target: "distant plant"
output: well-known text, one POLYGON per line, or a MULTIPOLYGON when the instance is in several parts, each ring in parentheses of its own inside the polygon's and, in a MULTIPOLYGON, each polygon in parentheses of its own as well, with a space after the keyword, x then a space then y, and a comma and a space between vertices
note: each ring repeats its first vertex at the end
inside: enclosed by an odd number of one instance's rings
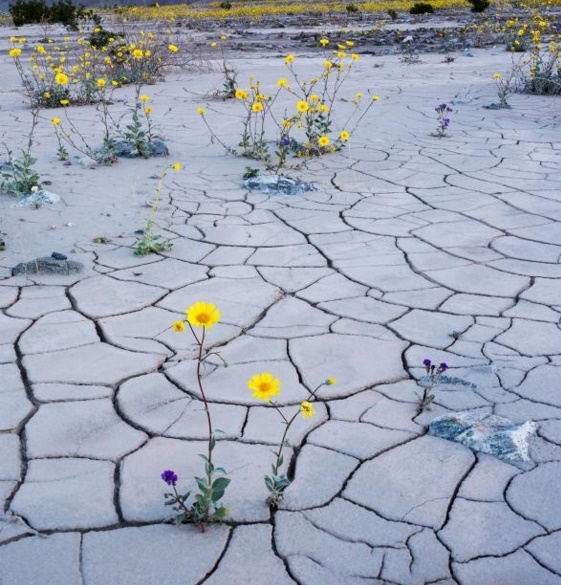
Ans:
POLYGON ((359 8, 356 4, 352 3, 351 3, 346 6, 346 11, 350 13, 355 13, 359 12, 359 8))
POLYGON ((391 8, 387 10, 388 15, 390 16, 391 20, 397 20, 398 16, 398 14, 396 10, 391 8))
POLYGON ((374 94, 366 101, 364 93, 358 92, 352 97, 344 96, 344 85, 360 57, 354 50, 354 42, 349 40, 329 50, 330 40, 322 37, 319 42, 323 49, 323 66, 315 76, 308 80, 303 79, 295 66, 296 57, 291 53, 283 59, 288 72, 286 77, 281 77, 277 80, 276 89, 266 94, 260 82, 250 77, 247 89, 238 87, 233 95, 245 111, 239 149, 224 144, 211 125, 204 107, 199 107, 197 111, 213 137, 231 154, 264 161, 268 169, 277 172, 282 168, 289 165, 289 157, 299 159, 295 166, 299 166, 312 157, 321 156, 339 150, 345 145, 370 109, 380 98, 374 94), (349 103, 354 106, 345 119, 337 121, 339 129, 334 131, 339 102, 349 103), (293 101, 290 110, 285 106, 288 100, 293 101), (276 135, 267 136, 272 129, 276 135), (284 102, 284 107, 278 104, 284 102))
POLYGON ((219 7, 224 10, 231 10, 232 8, 232 4, 228 1, 224 1, 219 4, 219 7))
POLYGON ((449 115, 455 112, 450 106, 445 103, 443 103, 434 108, 437 115, 437 124, 436 131, 434 135, 440 137, 446 136, 451 121, 449 115))
POLYGON ((38 122, 39 110, 35 108, 32 113, 32 121, 31 128, 28 134, 26 146, 21 151, 21 157, 14 157, 11 149, 5 143, 7 158, 7 162, 0 167, 0 174, 3 178, 0 182, 0 191, 6 192, 20 197, 29 193, 38 188, 40 178, 34 167, 37 160, 31 154, 33 143, 34 132, 38 122))
POLYGON ((485 11, 490 5, 490 0, 468 0, 469 4, 471 4, 472 8, 471 7, 472 12, 479 13, 481 13, 485 11))
POLYGON ((253 397, 266 402, 277 411, 281 418, 285 428, 277 450, 273 452, 276 457, 275 462, 271 467, 271 473, 266 475, 264 479, 269 495, 267 501, 272 508, 277 508, 284 496, 284 491, 291 484, 285 473, 280 472, 284 461, 283 452, 284 447, 288 445, 287 438, 290 428, 300 413, 305 420, 316 415, 313 404, 317 399, 317 392, 323 386, 329 386, 336 383, 335 378, 329 378, 318 385, 314 390, 308 391, 309 395, 305 401, 301 402, 299 409, 290 417, 286 416, 279 406, 270 399, 280 394, 280 380, 276 378, 270 373, 262 373, 253 376, 248 382, 248 388, 253 391, 253 397))
POLYGON ((227 61, 225 52, 227 37, 223 34, 218 40, 211 43, 211 47, 218 47, 220 52, 221 70, 223 77, 223 89, 219 92, 217 92, 217 96, 226 99, 233 99, 236 95, 237 85, 236 81, 237 73, 233 66, 227 61))
POLYGON ((207 331, 220 321, 220 311, 213 303, 197 302, 185 310, 186 317, 173 323, 172 329, 177 333, 183 333, 188 325, 197 345, 197 366, 196 375, 200 394, 203 402, 207 423, 207 453, 200 455, 204 462, 204 476, 194 478, 198 488, 191 505, 187 504, 191 491, 181 494, 176 489, 178 477, 174 471, 166 470, 161 475, 162 480, 173 489, 173 493, 164 494, 166 500, 165 505, 172 506, 174 510, 178 512, 174 520, 176 525, 192 521, 204 531, 206 524, 215 521, 221 521, 229 514, 229 510, 220 503, 230 482, 224 468, 215 466, 213 459, 213 454, 216 444, 216 431, 213 427, 211 411, 203 383, 203 367, 206 360, 210 355, 217 355, 215 351, 205 353, 204 346, 207 331), (195 329, 201 329, 201 335, 197 335, 195 329))
POLYGON ((18 27, 26 24, 43 23, 60 23, 72 29, 76 29, 80 20, 91 20, 98 25, 100 21, 100 17, 94 13, 91 9, 87 9, 83 6, 75 6, 71 0, 55 0, 50 6, 43 0, 17 0, 14 4, 9 4, 9 11, 13 21, 14 25, 18 27))
POLYGON ((411 15, 417 15, 421 14, 434 13, 434 8, 430 3, 420 2, 416 2, 410 9, 409 11, 411 15))
POLYGON ((417 50, 413 36, 409 35, 402 40, 400 44, 401 58, 400 57, 401 62, 409 65, 416 64, 421 62, 420 58, 417 52, 417 50))
POLYGON ((177 161, 176 163, 168 165, 162 171, 156 191, 155 197, 143 236, 137 245, 134 254, 138 256, 142 256, 171 249, 173 245, 171 241, 163 241, 160 235, 154 234, 154 225, 160 202, 162 188, 166 177, 169 170, 181 171, 181 164, 177 161))
POLYGON ((434 386, 438 383, 443 373, 448 369, 448 365, 444 362, 437 367, 430 359, 426 358, 423 362, 426 373, 427 385, 424 389, 420 401, 417 412, 418 415, 430 407, 435 398, 433 391, 434 386))

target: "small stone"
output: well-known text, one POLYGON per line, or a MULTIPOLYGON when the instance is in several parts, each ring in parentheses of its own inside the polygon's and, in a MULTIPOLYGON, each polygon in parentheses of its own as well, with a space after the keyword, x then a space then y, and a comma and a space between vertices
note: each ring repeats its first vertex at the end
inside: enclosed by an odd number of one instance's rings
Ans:
POLYGON ((530 421, 516 424, 505 418, 483 412, 459 412, 440 416, 432 420, 429 427, 429 433, 434 436, 457 442, 477 451, 493 455, 500 459, 510 461, 526 461, 530 459, 528 451, 528 437, 536 432, 536 424, 530 421))
POLYGON ((264 193, 276 195, 296 195, 305 192, 315 191, 318 189, 314 184, 291 179, 280 175, 274 175, 262 176, 260 175, 256 177, 247 179, 243 182, 245 187, 252 191, 257 190, 264 193))
POLYGON ((40 257, 32 261, 19 264, 12 269, 12 275, 15 276, 21 274, 25 275, 38 274, 58 274, 67 275, 81 272, 83 268, 83 264, 70 260, 55 259, 54 257, 40 257))
POLYGON ((67 260, 67 256, 59 252, 55 252, 57 251, 53 252, 52 251, 51 257, 55 259, 56 260, 67 260))

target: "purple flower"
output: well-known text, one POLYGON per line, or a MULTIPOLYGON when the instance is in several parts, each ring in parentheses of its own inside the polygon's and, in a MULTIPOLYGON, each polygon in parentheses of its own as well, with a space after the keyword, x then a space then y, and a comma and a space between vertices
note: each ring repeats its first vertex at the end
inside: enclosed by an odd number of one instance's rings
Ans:
POLYGON ((284 147, 289 145, 290 143, 290 138, 285 136, 280 141, 280 145, 284 147))
POLYGON ((426 367, 430 367, 431 363, 432 363, 430 359, 427 358, 423 360, 423 365, 426 367))
POLYGON ((439 368, 442 372, 446 371, 449 367, 449 366, 444 362, 440 364, 439 368))
POLYGON ((161 479, 166 482, 170 486, 175 484, 178 480, 178 476, 177 475, 174 471, 170 470, 165 470, 161 475, 161 479))

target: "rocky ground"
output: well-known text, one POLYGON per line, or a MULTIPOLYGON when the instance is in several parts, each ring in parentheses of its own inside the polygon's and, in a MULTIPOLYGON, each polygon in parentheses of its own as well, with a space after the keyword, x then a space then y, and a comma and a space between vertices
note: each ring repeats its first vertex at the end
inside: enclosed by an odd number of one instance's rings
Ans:
MULTIPOLYGON (((168 177, 156 231, 174 244, 170 251, 138 258, 133 252, 150 210, 163 159, 124 160, 112 167, 87 168, 75 157, 67 167, 56 160, 50 110, 42 113, 33 152, 45 187, 62 198, 59 203, 19 208, 13 196, 0 196, 0 230, 6 249, 0 252, 0 462, 0 582, 4 585, 240 584, 361 585, 561 585, 561 393, 560 266, 561 250, 561 112, 557 98, 518 94, 510 97, 511 110, 484 109, 497 98, 492 73, 507 70, 511 57, 501 48, 457 52, 449 63, 439 53, 421 55, 421 63, 406 65, 396 56, 362 55, 347 92, 370 90, 381 97, 347 147, 288 174, 315 183, 319 190, 292 196, 275 196, 245 189, 241 178, 248 161, 231 157, 210 137, 195 110, 202 105, 226 144, 237 144, 241 120, 237 103, 209 99, 223 81, 214 71, 171 74, 165 82, 148 88, 159 131, 183 170, 168 177), (224 500, 231 512, 228 522, 202 532, 191 526, 171 527, 160 472, 174 468, 186 489, 200 472, 206 422, 194 375, 194 346, 188 335, 171 333, 170 324, 198 299, 217 304, 223 316, 208 338, 230 367, 209 367, 205 381, 220 436, 214 454, 233 480, 224 500), (503 416, 513 423, 536 422, 527 461, 507 461, 428 434, 428 425, 436 416, 462 411, 503 416), (315 385, 330 376, 338 383, 322 389, 315 418, 298 422, 289 435, 289 470, 293 481, 279 510, 269 510, 263 480, 283 428, 272 410, 252 398, 246 380, 265 370, 283 382, 279 403, 292 411, 315 385), (470 384, 437 384, 432 409, 417 415, 424 358, 450 365, 449 374, 470 384), (55 252, 85 266, 79 274, 12 274, 12 267, 55 252), (435 106, 445 101, 455 109, 447 138, 435 138, 435 106)), ((5 142, 15 149, 22 144, 31 118, 9 58, 3 50, 1 118, 5 142)), ((267 51, 232 58, 242 87, 251 74, 270 87, 285 71, 282 60, 267 51)), ((71 109, 83 131, 101 137, 94 107, 71 109)), ((298 68, 309 78, 323 60, 314 51, 296 52, 298 68)), ((131 89, 122 88, 119 99, 130 99, 131 89)), ((2 30, 2 49, 13 31, 2 30)))

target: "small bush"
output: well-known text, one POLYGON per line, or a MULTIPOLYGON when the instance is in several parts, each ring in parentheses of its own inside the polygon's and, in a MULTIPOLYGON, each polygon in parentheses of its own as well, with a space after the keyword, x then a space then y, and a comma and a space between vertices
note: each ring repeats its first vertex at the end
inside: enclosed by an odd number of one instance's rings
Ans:
POLYGON ((411 15, 425 14, 430 13, 434 13, 434 8, 430 3, 418 2, 411 7, 409 11, 411 15))
POLYGON ((79 20, 91 20, 97 24, 100 22, 100 17, 91 10, 87 9, 83 6, 76 7, 71 0, 57 0, 49 7, 44 0, 17 0, 14 4, 9 4, 9 12, 12 17, 14 25, 19 27, 26 24, 41 23, 60 23, 70 28, 77 28, 79 20))
POLYGON ((359 12, 359 7, 352 3, 346 6, 346 11, 350 13, 354 13, 359 12))
POLYGON ((224 1, 220 3, 219 7, 224 10, 231 10, 232 6, 232 4, 228 1, 224 1))
POLYGON ((479 13, 483 12, 488 8, 490 4, 490 0, 468 0, 468 1, 472 6, 472 12, 479 13))
POLYGON ((398 17, 396 10, 392 9, 388 9, 388 11, 387 12, 391 19, 392 20, 396 20, 398 17))

